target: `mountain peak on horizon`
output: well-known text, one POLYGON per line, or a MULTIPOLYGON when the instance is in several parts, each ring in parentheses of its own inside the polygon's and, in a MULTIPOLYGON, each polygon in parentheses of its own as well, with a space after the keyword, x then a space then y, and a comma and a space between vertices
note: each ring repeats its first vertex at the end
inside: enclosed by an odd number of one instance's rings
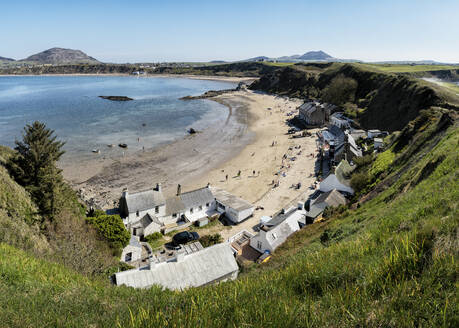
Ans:
POLYGON ((71 49, 56 47, 51 48, 23 59, 20 61, 28 61, 35 62, 43 64, 58 64, 81 63, 98 63, 100 62, 96 59, 87 55, 87 54, 80 50, 71 49))
POLYGON ((319 51, 311 51, 307 52, 299 57, 298 58, 298 59, 305 60, 325 60, 332 59, 333 57, 321 50, 317 50, 319 51))

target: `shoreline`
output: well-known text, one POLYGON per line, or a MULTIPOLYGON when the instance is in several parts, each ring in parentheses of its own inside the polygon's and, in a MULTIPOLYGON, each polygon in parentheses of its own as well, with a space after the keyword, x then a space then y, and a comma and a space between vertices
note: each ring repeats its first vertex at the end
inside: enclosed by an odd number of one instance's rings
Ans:
POLYGON ((83 182, 72 184, 75 189, 84 189, 80 193, 86 202, 101 206, 105 210, 115 208, 123 188, 127 186, 131 193, 151 188, 157 183, 161 183, 166 197, 175 193, 178 184, 182 185, 182 191, 187 191, 202 187, 208 184, 223 189, 250 202, 261 209, 254 212, 253 217, 235 226, 231 226, 219 231, 210 230, 211 233, 219 232, 225 240, 243 229, 252 231, 259 222, 260 217, 266 215, 270 216, 296 199, 312 192, 308 187, 312 185, 316 179, 314 175, 317 154, 315 130, 311 130, 313 136, 295 139, 291 139, 287 132, 289 128, 286 122, 296 111, 302 101, 251 91, 235 91, 208 99, 225 105, 231 109, 225 122, 194 135, 188 136, 175 142, 144 153, 137 154, 101 165, 98 173, 83 182), (302 187, 298 190, 291 186, 300 182, 302 187), (272 181, 279 182, 279 187, 273 188, 272 181), (242 171, 239 177, 237 171, 242 171))
POLYGON ((258 79, 258 77, 235 77, 227 76, 205 75, 179 74, 154 74, 136 75, 125 73, 100 73, 102 74, 94 73, 70 73, 68 74, 61 73, 57 74, 0 74, 0 77, 26 77, 49 76, 94 76, 98 77, 105 76, 120 76, 138 78, 181 78, 203 80, 218 81, 239 83, 237 82, 244 82, 249 84, 258 79))

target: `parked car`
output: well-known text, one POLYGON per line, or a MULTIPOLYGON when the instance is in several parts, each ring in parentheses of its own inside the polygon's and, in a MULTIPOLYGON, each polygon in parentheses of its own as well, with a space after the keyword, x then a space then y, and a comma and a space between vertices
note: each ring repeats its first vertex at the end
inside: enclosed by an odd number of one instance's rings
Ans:
POLYGON ((192 232, 184 231, 174 235, 172 239, 174 245, 185 244, 189 242, 194 240, 198 240, 200 237, 198 233, 196 232, 192 232))

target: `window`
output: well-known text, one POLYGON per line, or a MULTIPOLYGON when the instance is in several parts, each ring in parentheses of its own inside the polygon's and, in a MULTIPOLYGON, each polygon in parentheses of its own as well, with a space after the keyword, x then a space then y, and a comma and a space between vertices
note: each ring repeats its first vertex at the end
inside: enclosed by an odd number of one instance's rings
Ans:
POLYGON ((155 209, 155 213, 159 213, 159 206, 156 206, 155 209))
POLYGON ((272 234, 272 239, 275 240, 276 238, 276 236, 273 232, 272 234))
POLYGON ((190 213, 193 213, 193 208, 190 208, 190 213))
POLYGON ((262 249, 262 245, 261 241, 258 241, 257 244, 257 248, 261 250, 262 249))
POLYGON ((126 254, 125 257, 125 262, 130 262, 132 259, 132 252, 130 252, 126 254))
POLYGON ((177 213, 173 213, 172 216, 174 218, 178 217, 177 216, 177 213))
POLYGON ((136 212, 136 216, 139 217, 139 214, 140 216, 138 209, 136 212))
POLYGON ((199 206, 199 210, 202 210, 204 208, 201 206, 199 206))
POLYGON ((206 207, 209 207, 210 205, 210 203, 206 203, 206 207))

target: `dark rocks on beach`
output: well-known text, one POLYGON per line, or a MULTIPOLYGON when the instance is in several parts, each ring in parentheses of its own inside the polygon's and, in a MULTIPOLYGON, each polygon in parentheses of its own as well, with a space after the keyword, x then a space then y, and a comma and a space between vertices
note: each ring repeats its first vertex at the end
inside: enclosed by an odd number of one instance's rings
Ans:
POLYGON ((109 100, 114 101, 131 101, 135 99, 129 98, 131 97, 121 96, 99 96, 100 98, 109 100))
POLYGON ((194 128, 190 128, 188 131, 189 134, 193 134, 197 133, 197 132, 194 128))
POLYGON ((122 148, 127 148, 127 144, 124 143, 120 143, 118 146, 122 148))

